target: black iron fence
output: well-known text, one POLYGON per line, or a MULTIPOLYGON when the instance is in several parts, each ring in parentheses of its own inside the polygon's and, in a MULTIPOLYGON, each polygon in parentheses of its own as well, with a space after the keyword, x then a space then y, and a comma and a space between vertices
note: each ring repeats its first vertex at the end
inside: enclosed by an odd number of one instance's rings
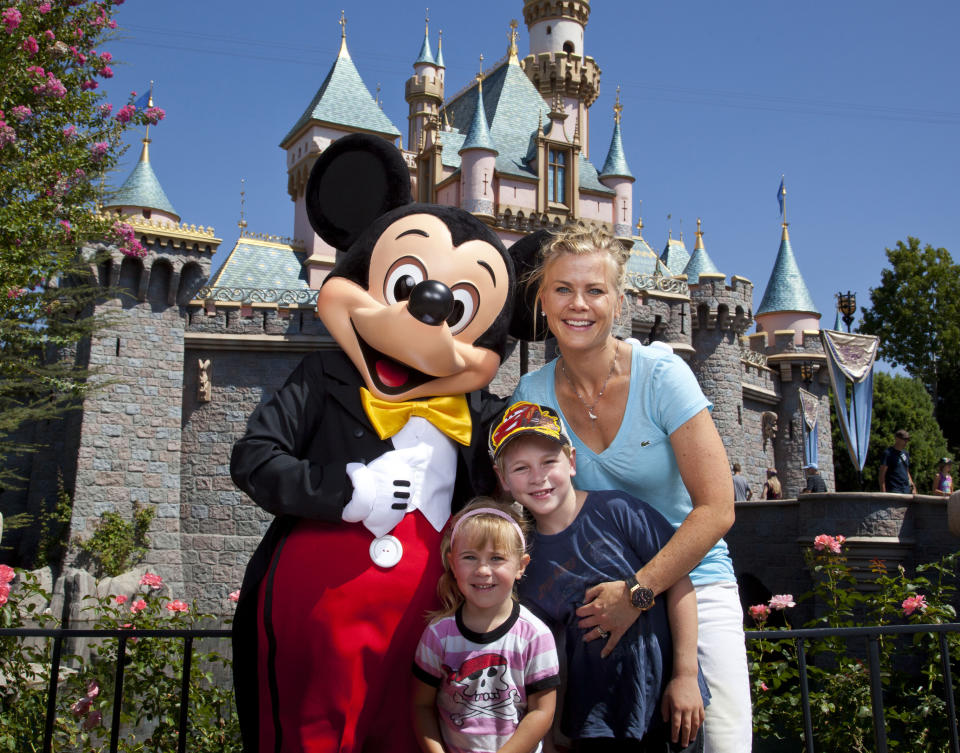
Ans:
MULTIPOLYGON (((839 638, 847 641, 865 639, 870 682, 875 748, 876 753, 888 753, 880 661, 879 641, 882 636, 933 634, 937 636, 939 643, 951 753, 960 753, 956 704, 954 695, 948 634, 960 634, 960 623, 892 625, 885 626, 758 631, 747 631, 747 641, 767 640, 772 641, 792 640, 796 648, 803 719, 805 751, 815 753, 806 654, 806 642, 827 638, 839 638)), ((0 628, 0 636, 52 639, 51 665, 48 686, 42 752, 51 753, 62 650, 65 640, 83 638, 114 638, 118 640, 110 737, 110 752, 116 753, 119 742, 124 670, 127 641, 132 638, 159 638, 184 640, 184 660, 182 669, 177 748, 178 753, 185 753, 189 718, 189 691, 193 644, 196 639, 230 637, 230 630, 188 629, 140 630, 0 628)))

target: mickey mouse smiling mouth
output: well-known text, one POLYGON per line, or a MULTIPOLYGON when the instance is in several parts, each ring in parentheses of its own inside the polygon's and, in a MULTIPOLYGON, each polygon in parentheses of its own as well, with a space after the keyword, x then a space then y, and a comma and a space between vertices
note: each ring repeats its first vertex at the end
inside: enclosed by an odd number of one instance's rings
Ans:
POLYGON ((356 325, 352 323, 362 357, 373 385, 381 392, 387 395, 398 395, 411 390, 435 378, 393 358, 375 349, 366 342, 357 331, 356 325))

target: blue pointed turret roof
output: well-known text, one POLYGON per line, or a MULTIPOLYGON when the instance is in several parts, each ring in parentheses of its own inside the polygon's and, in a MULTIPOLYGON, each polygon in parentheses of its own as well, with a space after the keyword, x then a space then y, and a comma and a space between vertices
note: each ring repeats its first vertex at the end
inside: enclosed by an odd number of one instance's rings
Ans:
POLYGON ((629 283, 631 275, 651 275, 656 274, 668 276, 671 274, 659 258, 657 254, 641 236, 634 236, 632 245, 626 265, 627 278, 629 283))
POLYGON ((428 25, 425 30, 424 39, 417 59, 413 65, 422 64, 438 65, 433 55, 429 40, 429 28, 428 25))
POLYGON ((707 274, 722 274, 711 259, 706 250, 703 241, 703 234, 699 227, 700 223, 698 219, 698 229, 696 234, 697 238, 694 251, 683 272, 687 275, 688 284, 698 284, 700 275, 707 274))
POLYGON ((210 287, 297 290, 310 291, 306 268, 303 263, 307 255, 304 251, 279 240, 268 241, 251 234, 244 233, 237 241, 227 258, 208 284, 210 287))
POLYGON ((673 275, 678 275, 683 273, 685 268, 691 257, 689 252, 686 249, 682 239, 675 239, 669 237, 666 245, 661 253, 660 258, 673 275))
POLYGON ((819 314, 799 269, 791 246, 786 224, 784 223, 778 254, 760 305, 756 311, 756 315, 775 312, 793 311, 819 314))
POLYGON ((458 153, 473 149, 479 149, 486 150, 494 154, 499 154, 492 140, 485 113, 483 100, 482 85, 479 85, 475 102, 473 117, 465 139, 458 151, 458 153))
POLYGON ((442 29, 439 33, 438 44, 438 50, 436 58, 436 66, 439 68, 445 68, 445 65, 442 50, 442 29))
POLYGON ((340 50, 334 63, 320 87, 303 113, 281 142, 280 146, 285 147, 311 120, 396 137, 401 133, 386 116, 364 83, 347 50, 346 39, 342 37, 340 50))
POLYGON ((173 207, 160 184, 150 164, 148 146, 151 140, 144 138, 140 159, 134 169, 122 185, 110 198, 109 204, 105 204, 105 208, 118 207, 136 207, 159 210, 175 216, 179 220, 180 216, 173 207))
POLYGON ((600 178, 609 177, 619 177, 634 178, 627 164, 625 153, 622 142, 619 118, 616 118, 610 146, 606 160, 600 173, 600 178))

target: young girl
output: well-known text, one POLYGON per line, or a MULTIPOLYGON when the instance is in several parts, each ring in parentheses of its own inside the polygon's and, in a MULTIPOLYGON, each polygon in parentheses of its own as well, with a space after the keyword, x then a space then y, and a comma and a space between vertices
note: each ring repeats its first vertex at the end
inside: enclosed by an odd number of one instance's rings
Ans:
POLYGON ((528 753, 540 750, 540 742, 552 725, 560 679, 556 648, 549 629, 515 600, 514 589, 530 560, 520 521, 512 512, 489 499, 479 498, 454 517, 452 528, 441 543, 445 571, 437 586, 443 606, 424 631, 414 659, 414 729, 424 753, 528 753))
POLYGON ((564 637, 567 675, 560 728, 577 753, 702 751, 703 738, 697 736, 703 721, 705 690, 697 663, 697 602, 689 577, 683 577, 663 594, 666 607, 636 580, 636 574, 673 536, 673 527, 649 505, 620 491, 577 491, 572 485, 576 455, 556 413, 545 406, 520 401, 509 407, 491 429, 489 445, 502 485, 534 518, 537 528, 531 535, 534 558, 519 588, 522 600, 550 619, 564 637), (626 627, 613 647, 604 646, 615 627, 613 621, 585 630, 579 626, 576 611, 582 599, 601 584, 619 593, 618 606, 626 627))
POLYGON ((940 496, 951 496, 953 491, 952 476, 951 477, 952 459, 945 457, 938 462, 938 470, 934 480, 933 493, 940 496))

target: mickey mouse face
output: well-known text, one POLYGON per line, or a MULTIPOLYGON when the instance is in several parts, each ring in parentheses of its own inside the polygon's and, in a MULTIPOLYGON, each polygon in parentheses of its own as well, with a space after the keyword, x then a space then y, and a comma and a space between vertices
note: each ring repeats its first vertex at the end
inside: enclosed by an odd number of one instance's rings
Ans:
POLYGON ((512 280, 502 251, 484 238, 468 237, 455 246, 450 226, 434 212, 405 213, 382 229, 370 252, 366 280, 357 280, 358 275, 328 277, 318 297, 318 312, 325 325, 359 370, 369 390, 379 397, 391 400, 469 392, 489 384, 500 364, 499 354, 478 342, 506 308, 512 280))

